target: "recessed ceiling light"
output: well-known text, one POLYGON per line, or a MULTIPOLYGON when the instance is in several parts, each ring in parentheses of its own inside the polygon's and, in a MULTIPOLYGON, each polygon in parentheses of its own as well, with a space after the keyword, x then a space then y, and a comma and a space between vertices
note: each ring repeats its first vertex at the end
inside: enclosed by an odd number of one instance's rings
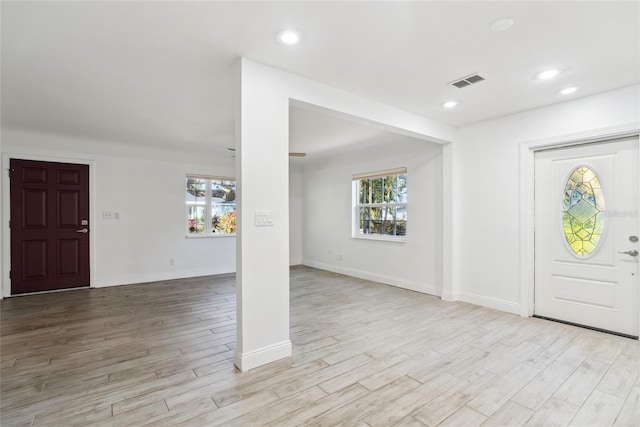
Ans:
POLYGON ((301 35, 297 32, 292 30, 283 30, 278 33, 277 38, 279 42, 285 45, 295 45, 299 43, 301 39, 301 35))
POLYGON ((514 23, 514 19, 510 17, 504 17, 498 19, 491 23, 490 28, 493 32, 501 32, 507 30, 512 27, 513 23, 514 23))
POLYGON ((578 91, 580 89, 577 87, 569 87, 562 89, 559 93, 562 95, 567 95, 572 94, 578 91))
POLYGON ((562 71, 558 69, 550 69, 542 72, 537 75, 537 79, 542 80, 546 80, 551 79, 559 75, 562 71))
POLYGON ((456 107, 459 103, 458 101, 446 101, 448 102, 444 102, 442 105, 444 108, 449 109, 456 107))

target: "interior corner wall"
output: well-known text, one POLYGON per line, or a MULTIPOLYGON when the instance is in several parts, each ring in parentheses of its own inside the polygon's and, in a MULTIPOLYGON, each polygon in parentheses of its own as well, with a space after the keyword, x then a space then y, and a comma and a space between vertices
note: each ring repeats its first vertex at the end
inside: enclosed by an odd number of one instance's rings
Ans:
POLYGON ((302 225, 303 221, 302 214, 302 175, 300 165, 296 164, 298 159, 290 158, 289 175, 289 262, 290 266, 298 265, 302 264, 302 225))
MULTIPOLYGON (((4 267, 4 258, 3 254, 4 250, 2 242, 4 242, 4 227, 0 226, 0 299, 4 299, 4 290, 5 286, 3 286, 2 281, 5 276, 4 267)), ((4 185, 4 180, 7 179, 5 175, 0 173, 0 200, 2 200, 3 191, 4 185)), ((2 136, 0 131, 0 153, 2 153, 2 136)), ((2 218, 2 213, 0 210, 0 218, 2 218)))
POLYGON ((407 143, 403 136, 401 141, 390 139, 383 145, 321 158, 303 167, 302 209, 303 213, 303 264, 322 269, 440 296, 442 281, 442 146, 418 140, 407 143), (408 200, 408 221, 406 242, 397 242, 352 238, 352 174, 393 168, 407 166, 408 200))
POLYGON ((121 144, 95 142, 52 135, 3 130, 3 153, 14 153, 16 157, 65 161, 92 161, 91 201, 93 209, 91 213, 92 269, 92 286, 97 287, 235 272, 235 237, 203 238, 186 238, 185 177, 187 173, 234 176, 234 166, 221 162, 217 166, 215 157, 208 159, 200 153, 192 153, 191 158, 184 154, 153 149, 129 148, 121 144), (106 211, 119 212, 120 220, 105 220, 101 214, 106 211), (174 265, 170 265, 169 259, 174 259, 174 265))
POLYGON ((520 143, 539 139, 581 133, 640 121, 640 85, 624 88, 459 128, 452 150, 454 168, 453 181, 453 269, 454 299, 460 300, 520 314, 519 235, 519 157, 520 143))

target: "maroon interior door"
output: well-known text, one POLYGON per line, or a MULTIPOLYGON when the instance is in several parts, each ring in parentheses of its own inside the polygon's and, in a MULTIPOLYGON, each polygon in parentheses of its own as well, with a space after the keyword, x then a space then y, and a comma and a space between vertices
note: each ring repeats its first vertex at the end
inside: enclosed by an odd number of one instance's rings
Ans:
POLYGON ((78 287, 90 285, 89 262, 89 166, 85 165, 10 159, 10 204, 11 216, 10 221, 11 243, 11 293, 16 294, 78 287))

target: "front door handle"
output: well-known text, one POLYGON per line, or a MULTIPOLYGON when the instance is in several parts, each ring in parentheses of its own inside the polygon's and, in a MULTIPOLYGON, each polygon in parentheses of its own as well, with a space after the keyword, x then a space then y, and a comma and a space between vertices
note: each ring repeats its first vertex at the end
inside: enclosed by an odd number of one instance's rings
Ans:
POLYGON ((88 233, 88 229, 86 228, 82 228, 84 229, 76 230, 76 233, 84 233, 84 234, 88 233))
POLYGON ((638 250, 630 250, 626 251, 620 251, 617 253, 626 254, 635 257, 639 255, 639 254, 638 250))

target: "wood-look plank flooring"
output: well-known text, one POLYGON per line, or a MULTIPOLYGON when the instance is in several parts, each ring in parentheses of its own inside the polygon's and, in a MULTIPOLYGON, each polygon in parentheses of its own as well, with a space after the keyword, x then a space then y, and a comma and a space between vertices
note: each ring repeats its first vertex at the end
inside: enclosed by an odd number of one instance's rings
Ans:
POLYGON ((2 426, 258 426, 439 426, 540 426, 563 425, 590 426, 640 426, 640 344, 636 341, 538 319, 528 319, 464 303, 449 303, 427 295, 305 267, 291 269, 291 336, 294 356, 242 374, 232 366, 235 341, 235 279, 231 276, 204 277, 98 289, 89 289, 5 299, 1 303, 1 403, 0 422, 2 426))

